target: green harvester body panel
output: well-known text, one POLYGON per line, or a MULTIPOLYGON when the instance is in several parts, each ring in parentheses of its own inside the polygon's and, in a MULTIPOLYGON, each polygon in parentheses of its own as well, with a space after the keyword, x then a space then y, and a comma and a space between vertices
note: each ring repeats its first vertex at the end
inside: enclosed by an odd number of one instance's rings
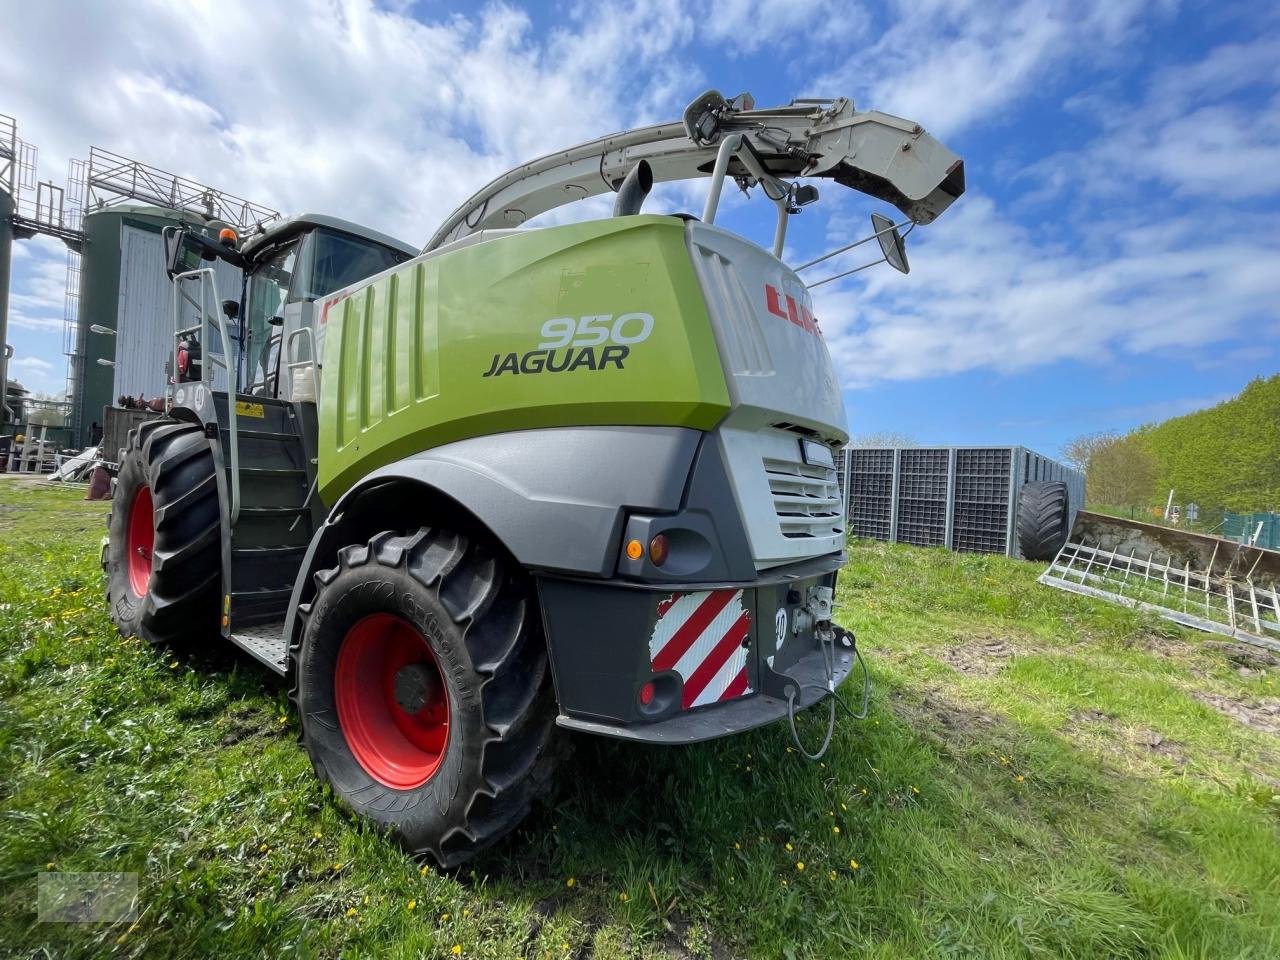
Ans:
POLYGON ((684 221, 666 216, 636 216, 558 226, 509 235, 418 258, 322 305, 323 373, 320 393, 318 489, 329 505, 372 470, 424 450, 470 437, 543 427, 606 425, 681 426, 712 430, 730 410, 729 394, 706 306, 691 262, 684 221))

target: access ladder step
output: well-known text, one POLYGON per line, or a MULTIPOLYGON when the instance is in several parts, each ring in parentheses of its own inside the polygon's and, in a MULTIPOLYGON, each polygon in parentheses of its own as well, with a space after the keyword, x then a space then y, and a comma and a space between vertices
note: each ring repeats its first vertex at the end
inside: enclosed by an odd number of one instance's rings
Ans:
MULTIPOLYGON (((240 427, 237 431, 238 439, 274 440, 279 441, 296 441, 300 439, 295 433, 244 429, 240 427)), ((229 430, 224 427, 220 432, 225 435, 229 435, 229 430)))
POLYGON ((286 545, 255 546, 239 547, 233 546, 231 552, 233 557, 249 559, 290 556, 302 553, 308 548, 306 543, 286 545))
POLYGON ((253 467, 241 466, 240 471, 242 477, 259 478, 295 478, 306 481, 307 474, 305 470, 294 468, 253 467))
POLYGON ((239 512, 241 519, 246 516, 266 518, 294 516, 311 512, 310 508, 305 505, 297 506, 241 506, 239 512))
POLYGON ((230 640, 269 669, 281 676, 286 675, 288 666, 288 643, 284 635, 284 620, 256 626, 241 628, 230 634, 230 640))

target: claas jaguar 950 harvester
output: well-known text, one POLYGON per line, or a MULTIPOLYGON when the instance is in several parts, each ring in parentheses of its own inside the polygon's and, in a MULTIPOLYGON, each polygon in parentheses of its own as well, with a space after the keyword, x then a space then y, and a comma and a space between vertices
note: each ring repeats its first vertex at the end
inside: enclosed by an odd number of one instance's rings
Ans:
POLYGON ((833 586, 844 557, 844 514, 832 454, 848 441, 843 399, 807 284, 782 261, 789 223, 827 180, 892 204, 902 219, 872 218, 884 260, 905 271, 900 225, 928 224, 964 192, 962 161, 916 125, 836 98, 765 109, 708 91, 676 122, 613 135, 526 163, 493 181, 454 212, 421 251, 353 224, 319 215, 295 218, 242 238, 174 231, 167 238, 175 317, 171 402, 165 416, 134 431, 122 455, 105 553, 110 609, 120 632, 158 643, 222 636, 290 680, 305 750, 341 805, 446 867, 460 863, 514 829, 551 781, 561 729, 664 745, 703 741, 782 719, 831 695, 854 670, 856 646, 831 623, 833 586), (764 194, 777 211, 770 249, 715 225, 725 181, 764 194), (700 215, 640 212, 652 182, 708 179, 700 215), (612 217, 522 229, 524 221, 563 204, 613 191, 612 217), (227 259, 244 269, 244 288, 220 301, 210 260, 227 259))

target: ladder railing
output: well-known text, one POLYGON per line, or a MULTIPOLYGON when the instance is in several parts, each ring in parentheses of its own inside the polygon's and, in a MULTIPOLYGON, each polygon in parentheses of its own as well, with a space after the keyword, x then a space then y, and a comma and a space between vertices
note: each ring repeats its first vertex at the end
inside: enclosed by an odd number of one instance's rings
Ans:
POLYGON ((304 370, 311 367, 312 375, 312 403, 319 396, 319 368, 315 340, 312 327, 300 327, 290 332, 285 342, 286 378, 290 399, 295 401, 293 374, 295 370, 304 370), (298 359, 297 344, 305 341, 307 348, 307 357, 298 359))
POLYGON ((230 523, 234 526, 238 520, 240 505, 240 476, 237 419, 237 386, 232 341, 226 324, 219 314, 221 302, 218 296, 215 269, 208 267, 177 274, 173 277, 172 307, 175 325, 171 366, 176 386, 178 378, 177 351, 182 338, 193 333, 199 333, 201 352, 201 381, 209 390, 212 398, 213 383, 212 371, 215 364, 227 372, 228 400, 227 406, 230 471, 230 523), (183 327, 181 305, 183 300, 195 306, 199 320, 196 324, 183 327), (222 347, 222 356, 217 356, 206 348, 213 340, 212 332, 216 327, 222 347), (188 281, 199 282, 199 296, 192 297, 182 287, 188 281), (207 308, 211 297, 214 307, 212 311, 207 308))

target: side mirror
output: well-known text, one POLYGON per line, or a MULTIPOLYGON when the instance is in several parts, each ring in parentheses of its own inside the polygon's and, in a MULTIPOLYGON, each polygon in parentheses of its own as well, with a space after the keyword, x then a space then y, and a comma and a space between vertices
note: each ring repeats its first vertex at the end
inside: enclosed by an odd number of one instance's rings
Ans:
POLYGON ((165 238, 167 257, 166 269, 171 280, 177 274, 187 272, 198 268, 202 257, 201 246, 194 240, 186 229, 177 229, 170 233, 166 231, 165 238))
POLYGON ((221 302, 222 311, 229 320, 234 320, 238 317, 239 309, 239 305, 237 301, 230 299, 226 299, 221 302))
POLYGON ((283 316, 275 315, 268 319, 268 324, 274 327, 279 327, 283 326, 284 322, 283 316))
POLYGON ((886 262, 896 270, 904 274, 908 274, 910 269, 905 249, 905 241, 892 221, 878 213, 871 213, 871 221, 874 232, 886 262))
POLYGON ((792 200, 796 209, 812 203, 819 199, 819 194, 816 186, 809 184, 797 185, 793 193, 792 200))

